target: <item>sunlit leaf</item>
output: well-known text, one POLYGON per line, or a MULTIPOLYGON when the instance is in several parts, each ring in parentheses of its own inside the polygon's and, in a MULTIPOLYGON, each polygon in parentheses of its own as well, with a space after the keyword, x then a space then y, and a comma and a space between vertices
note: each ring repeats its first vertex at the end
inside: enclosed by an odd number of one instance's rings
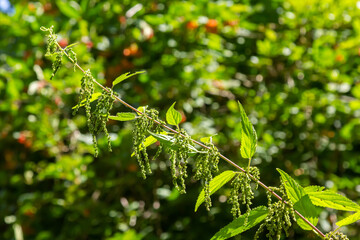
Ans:
MULTIPOLYGON (((147 108, 147 106, 141 106, 137 108, 137 110, 143 113, 145 113, 145 112, 147 108)), ((139 115, 142 115, 138 113, 136 113, 139 115)))
MULTIPOLYGON (((90 99, 90 102, 92 102, 98 99, 101 95, 101 93, 99 92, 97 92, 93 94, 92 95, 90 99)), ((75 109, 75 108, 84 106, 86 102, 86 100, 82 100, 80 103, 73 107, 71 108, 74 109, 75 109)))
MULTIPOLYGON (((318 221, 318 216, 321 210, 320 208, 316 208, 312 203, 308 195, 304 195, 296 202, 295 202, 293 206, 295 210, 296 210, 303 216, 311 223, 312 223, 315 227, 318 221)), ((302 229, 307 230, 312 230, 312 227, 297 215, 295 215, 295 216, 297 223, 302 229)))
MULTIPOLYGON (((220 174, 212 179, 210 182, 209 189, 210 187, 210 195, 211 195, 217 191, 219 189, 225 184, 231 180, 236 174, 236 172, 232 171, 228 170, 230 171, 225 171, 220 174)), ((195 212, 196 212, 198 208, 205 200, 205 194, 204 190, 202 190, 199 195, 195 206, 195 212)))
MULTIPOLYGON (((288 196, 294 205, 294 209, 300 213, 311 223, 315 226, 317 224, 319 211, 312 203, 309 197, 306 193, 302 186, 300 185, 291 177, 285 172, 280 169, 277 169, 281 176, 283 182, 285 186, 286 192, 288 196)), ((302 229, 307 230, 313 230, 306 222, 296 215, 296 219, 298 224, 302 229)))
POLYGON ((146 72, 144 71, 140 71, 130 74, 130 72, 123 74, 116 78, 113 82, 113 87, 118 84, 127 79, 135 75, 136 75, 146 72))
MULTIPOLYGON (((213 178, 210 182, 210 187, 209 185, 210 191, 210 195, 211 195, 221 188, 223 186, 233 178, 236 174, 236 172, 232 171, 225 171, 213 178)), ((195 205, 195 213, 199 207, 205 200, 205 194, 204 190, 202 190, 199 195, 195 205)))
POLYGON ((325 187, 321 186, 313 185, 309 186, 308 186, 304 188, 305 193, 318 192, 322 191, 325 187))
POLYGON ((118 112, 116 116, 109 116, 109 119, 119 121, 130 121, 136 118, 136 115, 134 113, 128 112, 120 112, 119 114, 118 112))
POLYGON ((328 191, 314 192, 309 192, 308 194, 313 204, 317 206, 330 208, 339 210, 348 211, 360 211, 360 206, 346 197, 334 192, 327 190, 328 191))
POLYGON ((300 200, 300 198, 306 195, 306 194, 303 188, 291 177, 285 172, 282 170, 278 168, 277 167, 277 171, 280 173, 282 180, 284 183, 287 194, 291 201, 294 203, 300 200))
POLYGON ((168 124, 178 126, 178 125, 181 121, 182 118, 180 113, 174 109, 174 106, 176 102, 174 102, 168 110, 166 114, 166 122, 167 120, 168 124))
POLYGON ((268 213, 268 209, 264 206, 260 206, 256 208, 255 208, 250 211, 248 216, 245 214, 234 220, 230 223, 224 227, 211 238, 211 240, 224 240, 242 233, 255 226, 261 222, 265 219, 268 213), (247 221, 245 225, 245 222, 247 216, 247 221))
POLYGON ((348 225, 360 220, 360 211, 357 212, 345 218, 338 222, 336 222, 336 225, 340 227, 343 226, 348 225))
POLYGON ((238 102, 240 110, 240 114, 241 136, 241 149, 240 147, 241 155, 242 157, 248 159, 252 158, 252 157, 256 151, 257 141, 257 135, 254 128, 252 124, 248 118, 240 102, 238 102))

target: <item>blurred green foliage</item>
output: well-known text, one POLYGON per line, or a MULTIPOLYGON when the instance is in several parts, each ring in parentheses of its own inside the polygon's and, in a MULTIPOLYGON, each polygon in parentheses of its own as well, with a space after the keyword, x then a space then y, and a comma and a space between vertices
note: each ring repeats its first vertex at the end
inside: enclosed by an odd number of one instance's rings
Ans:
MULTIPOLYGON (((78 61, 85 69, 90 68, 101 83, 110 86, 115 78, 128 71, 146 70, 146 73, 125 81, 115 88, 122 98, 136 106, 147 105, 159 109, 165 120, 165 111, 175 100, 185 122, 181 124, 195 139, 216 134, 213 141, 224 154, 244 167, 248 161, 240 157, 239 146, 240 123, 237 100, 241 101, 257 132, 259 143, 254 162, 260 169, 262 182, 276 186, 279 182, 276 166, 283 169, 304 185, 317 184, 341 192, 359 203, 360 195, 360 66, 360 3, 354 0, 319 0, 169 1, 162 0, 136 1, 127 0, 31 1, 11 1, 10 9, 5 10, 7 1, 0 1, 0 159, 0 239, 7 239, 59 239, 207 239, 231 220, 228 204, 224 203, 229 190, 225 188, 215 197, 213 207, 208 214, 203 208, 196 215, 193 210, 201 185, 189 179, 188 195, 179 195, 172 185, 165 155, 161 161, 151 163, 155 173, 145 181, 140 177, 135 158, 131 158, 131 126, 127 123, 109 122, 114 152, 108 154, 105 138, 100 139, 100 157, 95 159, 84 115, 72 116, 72 107, 76 104, 81 75, 80 71, 73 72, 71 64, 61 70, 50 83, 51 61, 44 57, 46 40, 39 26, 54 26, 62 46, 75 42, 80 42, 74 49, 78 55, 78 61)), ((321 213, 319 228, 325 232, 330 231, 337 217, 343 217, 341 212, 331 211, 321 213)), ((290 239, 316 239, 315 235, 295 227, 290 232, 290 239)), ((359 223, 344 229, 351 239, 359 239, 359 223)), ((264 191, 258 190, 255 205, 265 200, 264 191)), ((117 104, 114 111, 126 111, 125 107, 117 104)), ((251 239, 253 232, 249 231, 243 239, 251 239)), ((223 163, 222 170, 230 167, 223 163)))

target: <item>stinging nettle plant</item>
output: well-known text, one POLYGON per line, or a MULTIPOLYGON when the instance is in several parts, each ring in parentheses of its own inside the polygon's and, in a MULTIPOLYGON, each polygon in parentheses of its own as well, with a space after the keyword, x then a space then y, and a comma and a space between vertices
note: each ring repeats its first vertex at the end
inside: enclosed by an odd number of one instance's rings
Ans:
POLYGON ((211 239, 228 239, 260 224, 253 239, 264 239, 264 235, 269 239, 280 239, 283 234, 288 235, 288 230, 295 221, 304 230, 312 231, 322 239, 349 239, 339 229, 360 220, 360 206, 344 196, 319 186, 312 186, 302 187, 294 179, 281 169, 277 169, 280 175, 280 187, 270 187, 261 182, 259 169, 251 164, 251 160, 256 151, 257 141, 257 135, 240 102, 239 107, 241 126, 240 152, 242 157, 249 160, 247 166, 241 167, 220 153, 217 148, 212 142, 212 137, 201 138, 200 142, 193 139, 179 125, 182 119, 181 115, 175 108, 175 103, 166 111, 166 122, 159 119, 159 112, 146 106, 137 109, 124 101, 112 90, 114 86, 128 78, 141 72, 123 74, 114 80, 112 88, 107 88, 98 83, 89 70, 84 70, 77 62, 76 54, 73 50, 74 44, 63 48, 58 44, 56 35, 52 28, 41 27, 42 31, 46 32, 48 42, 46 56, 54 56, 51 80, 62 66, 65 56, 74 66, 74 70, 78 69, 83 72, 80 91, 79 102, 73 109, 75 115, 81 107, 85 107, 88 128, 93 137, 94 155, 98 156, 97 135, 102 131, 107 138, 109 152, 111 149, 110 139, 106 124, 109 119, 117 121, 133 121, 133 155, 137 160, 144 180, 151 173, 150 160, 146 150, 149 145, 159 142, 159 147, 152 160, 156 159, 164 149, 169 156, 174 187, 181 193, 186 193, 185 180, 188 176, 187 167, 189 163, 189 159, 193 159, 195 171, 194 179, 202 181, 203 186, 195 205, 195 212, 204 203, 207 210, 211 207, 211 195, 229 182, 231 187, 229 202, 232 206, 231 210, 234 220, 215 234, 211 239), (319 211, 321 207, 345 211, 356 212, 336 223, 338 228, 326 234, 320 231, 317 227, 319 211), (252 208, 252 200, 254 196, 254 191, 259 185, 266 190, 267 198, 267 205, 252 208), (109 115, 114 101, 118 101, 133 111, 131 112, 120 112, 115 115, 109 115), (220 158, 234 167, 236 171, 227 170, 215 176, 219 170, 218 165, 220 158), (246 206, 246 213, 241 212, 241 205, 246 206), (95 110, 90 104, 96 100, 95 110), (102 92, 96 92, 96 85, 100 88, 102 92), (169 127, 166 123, 175 127, 175 129, 169 127), (252 187, 251 182, 255 183, 252 187))

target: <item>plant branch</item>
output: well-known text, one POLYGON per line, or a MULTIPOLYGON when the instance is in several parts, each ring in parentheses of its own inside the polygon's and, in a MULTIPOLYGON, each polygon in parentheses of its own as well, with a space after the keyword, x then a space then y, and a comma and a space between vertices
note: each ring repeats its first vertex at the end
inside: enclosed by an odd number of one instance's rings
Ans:
MULTIPOLYGON (((225 156, 219 153, 219 157, 221 158, 237 169, 248 175, 250 178, 262 187, 269 192, 280 201, 284 202, 285 204, 290 205, 286 201, 262 182, 254 177, 247 171, 235 163, 225 156)), ((325 237, 325 234, 323 233, 315 226, 310 222, 300 213, 296 210, 293 211, 314 230, 318 234, 323 238, 325 237)), ((69 56, 65 49, 60 46, 58 42, 56 42, 57 46, 72 63, 81 71, 85 74, 85 70, 69 56)), ((145 113, 140 111, 117 96, 114 96, 117 101, 118 101, 127 107, 141 115, 145 113)), ((156 120, 146 115, 147 118, 160 125, 164 128, 174 133, 179 134, 183 137, 186 137, 179 132, 156 120)), ((202 147, 210 150, 210 148, 202 143, 195 140, 191 138, 191 141, 198 145, 202 147)), ((99 87, 108 92, 109 90, 93 78, 94 83, 96 83, 99 87)))

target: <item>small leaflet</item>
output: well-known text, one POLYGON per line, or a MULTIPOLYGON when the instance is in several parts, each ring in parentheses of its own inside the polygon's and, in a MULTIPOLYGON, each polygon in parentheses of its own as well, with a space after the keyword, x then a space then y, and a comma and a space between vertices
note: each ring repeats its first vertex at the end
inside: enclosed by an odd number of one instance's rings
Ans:
POLYGON ((118 84, 127 79, 135 75, 141 74, 145 72, 146 71, 140 71, 130 74, 130 72, 128 72, 124 74, 123 74, 116 78, 113 82, 113 87, 118 84))
POLYGON ((174 102, 170 108, 168 110, 166 114, 166 119, 168 123, 168 124, 178 126, 178 125, 181 121, 182 118, 180 113, 174 109, 174 106, 176 102, 174 102))

